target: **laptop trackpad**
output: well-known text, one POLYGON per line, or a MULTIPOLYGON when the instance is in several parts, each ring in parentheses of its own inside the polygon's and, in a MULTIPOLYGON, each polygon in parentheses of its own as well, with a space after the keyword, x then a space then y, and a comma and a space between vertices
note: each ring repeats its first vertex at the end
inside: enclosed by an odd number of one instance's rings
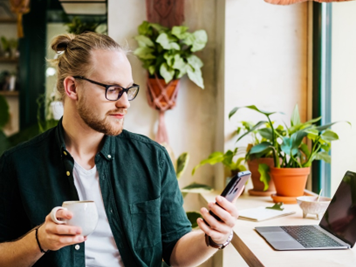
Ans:
POLYGON ((277 229, 273 229, 273 232, 265 232, 261 233, 267 242, 273 247, 277 250, 283 250, 300 249, 304 249, 304 247, 298 242, 288 234, 281 229, 279 228, 275 228, 277 229))

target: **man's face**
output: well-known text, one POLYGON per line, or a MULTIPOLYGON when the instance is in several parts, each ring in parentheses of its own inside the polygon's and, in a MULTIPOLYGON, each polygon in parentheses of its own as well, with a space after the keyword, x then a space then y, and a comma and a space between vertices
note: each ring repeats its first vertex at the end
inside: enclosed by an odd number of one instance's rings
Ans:
MULTIPOLYGON (((110 101, 105 98, 105 88, 99 85, 94 84, 84 80, 77 80, 81 82, 78 88, 78 99, 77 106, 78 114, 87 125, 96 131, 109 135, 119 135, 123 129, 124 117, 130 105, 127 99, 127 94, 125 93, 116 101, 110 101)), ((92 68, 85 78, 108 85, 119 85, 125 88, 130 87, 133 83, 133 81, 130 64, 126 56, 123 52, 118 51, 98 50, 94 50, 92 53, 92 68)))

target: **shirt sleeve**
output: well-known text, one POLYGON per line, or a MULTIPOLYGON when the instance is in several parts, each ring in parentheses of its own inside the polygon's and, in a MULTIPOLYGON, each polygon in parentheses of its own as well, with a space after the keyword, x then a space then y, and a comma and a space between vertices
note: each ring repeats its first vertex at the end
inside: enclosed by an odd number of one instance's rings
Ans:
POLYGON ((162 236, 163 258, 167 264, 170 264, 170 257, 175 245, 180 238, 192 230, 190 221, 189 221, 183 208, 183 198, 180 190, 178 184, 174 168, 166 150, 164 150, 164 155, 161 161, 160 175, 162 180, 161 199, 161 222, 162 236))

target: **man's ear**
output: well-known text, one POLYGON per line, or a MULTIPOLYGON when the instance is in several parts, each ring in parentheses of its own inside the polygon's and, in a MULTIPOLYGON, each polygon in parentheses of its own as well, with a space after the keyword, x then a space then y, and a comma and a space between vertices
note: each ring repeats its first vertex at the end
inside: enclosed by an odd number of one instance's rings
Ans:
POLYGON ((77 100, 78 99, 77 92, 77 88, 75 82, 75 78, 69 76, 65 78, 63 82, 64 88, 64 90, 66 94, 69 98, 73 100, 77 100))

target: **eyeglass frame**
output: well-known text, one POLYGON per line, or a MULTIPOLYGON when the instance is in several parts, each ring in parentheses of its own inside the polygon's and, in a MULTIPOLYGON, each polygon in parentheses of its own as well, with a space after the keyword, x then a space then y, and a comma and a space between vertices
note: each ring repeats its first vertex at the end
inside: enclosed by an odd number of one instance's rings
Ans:
POLYGON ((116 101, 120 99, 124 93, 128 94, 128 92, 131 88, 136 87, 137 87, 137 92, 134 98, 128 101, 131 101, 135 99, 139 92, 140 85, 133 83, 133 85, 127 88, 125 88, 121 86, 116 84, 112 85, 108 85, 97 82, 89 79, 83 76, 73 76, 73 78, 78 79, 80 79, 88 81, 91 83, 105 87, 105 98, 109 101, 116 101), (108 99, 107 94, 108 89, 113 86, 120 87, 122 90, 119 94, 117 99, 115 100, 108 99))

